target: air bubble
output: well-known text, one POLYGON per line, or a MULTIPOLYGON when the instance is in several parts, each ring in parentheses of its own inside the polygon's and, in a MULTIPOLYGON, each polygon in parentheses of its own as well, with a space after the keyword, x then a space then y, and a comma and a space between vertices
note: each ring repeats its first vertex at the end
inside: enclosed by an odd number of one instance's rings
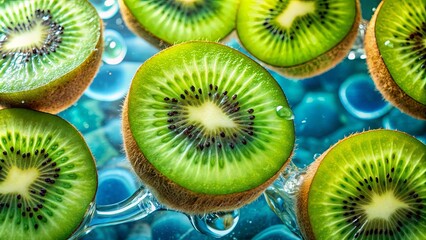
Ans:
POLYGON ((391 105, 383 99, 383 98, 377 90, 370 76, 366 74, 357 74, 350 77, 340 86, 339 93, 339 97, 345 109, 352 115, 361 119, 375 119, 380 117, 387 113, 391 109, 391 105))
POLYGON ((87 90, 86 89, 85 95, 93 99, 101 101, 115 101, 120 99, 125 96, 130 84, 130 82, 133 76, 140 64, 131 62, 123 62, 118 65, 102 65, 97 75, 87 90))
POLYGON ((290 108, 281 106, 277 106, 279 107, 276 107, 276 112, 278 116, 287 120, 293 120, 294 118, 293 112, 292 112, 290 108))
POLYGON ((111 65, 115 65, 121 63, 123 60, 127 52, 127 46, 121 34, 114 30, 107 29, 104 33, 104 51, 102 56, 102 60, 106 63, 111 65))
POLYGON ((119 8, 117 1, 118 0, 90 0, 90 1, 94 6, 98 12, 99 16, 103 19, 107 19, 111 18, 118 12, 119 8))

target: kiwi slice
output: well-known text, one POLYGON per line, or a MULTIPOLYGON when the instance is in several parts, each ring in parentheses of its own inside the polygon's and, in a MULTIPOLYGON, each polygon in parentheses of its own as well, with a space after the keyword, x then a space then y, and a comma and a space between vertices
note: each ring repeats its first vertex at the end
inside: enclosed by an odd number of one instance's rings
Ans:
POLYGON ((297 211, 299 224, 305 239, 426 239, 426 145, 413 137, 401 132, 389 130, 372 130, 350 136, 334 145, 315 161, 309 168, 306 178, 302 184, 297 202, 297 211))
POLYGON ((103 48, 102 31, 102 23, 94 7, 86 0, 24 0, 20 1, 3 1, 0 5, 0 104, 4 107, 24 107, 52 113, 57 113, 75 102, 91 82, 99 67, 103 48))
POLYGON ((124 20, 127 26, 136 34, 142 37, 155 46, 161 48, 167 47, 173 44, 180 43, 185 41, 194 40, 219 41, 226 37, 234 30, 239 0, 223 0, 219 1, 207 0, 120 0, 120 9, 124 20))
POLYGON ((26 109, 12 108, 0 110, 0 233, 1 239, 66 239, 75 231, 82 221, 94 198, 97 185, 97 174, 94 160, 84 140, 78 131, 66 121, 54 115, 26 109))
POLYGON ((365 41, 365 45, 368 67, 376 86, 383 96, 387 100, 402 111, 414 117, 421 119, 426 119, 426 45, 424 38, 426 31, 426 2, 422 0, 405 1, 395 0, 387 0, 381 2, 374 14, 368 26, 365 41))
POLYGON ((356 38, 360 21, 360 5, 358 0, 319 0, 311 1, 289 0, 267 0, 263 1, 251 0, 241 1, 237 19, 237 31, 239 39, 244 47, 255 57, 272 67, 285 76, 293 78, 302 78, 311 77, 322 73, 333 67, 343 59, 349 51, 356 38))
POLYGON ((292 153, 295 139, 292 114, 285 96, 278 84, 266 70, 248 57, 233 49, 218 43, 196 41, 178 44, 164 50, 145 62, 138 70, 132 82, 123 110, 123 131, 125 147, 129 159, 137 173, 143 181, 152 191, 159 201, 171 208, 190 213, 200 213, 235 209, 257 198, 268 185, 277 178, 292 153))

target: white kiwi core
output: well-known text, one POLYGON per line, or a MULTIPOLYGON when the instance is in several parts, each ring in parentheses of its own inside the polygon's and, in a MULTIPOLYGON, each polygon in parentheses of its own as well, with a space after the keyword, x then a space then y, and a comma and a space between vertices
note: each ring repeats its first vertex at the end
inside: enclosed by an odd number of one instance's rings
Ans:
POLYGON ((25 197, 29 194, 28 190, 31 184, 34 183, 39 176, 39 171, 35 168, 31 168, 23 170, 15 166, 12 166, 9 171, 7 176, 5 180, 0 183, 0 193, 4 194, 13 193, 19 194, 25 197))
POLYGON ((32 28, 23 30, 18 32, 14 32, 9 36, 9 40, 4 43, 4 48, 11 51, 20 50, 26 50, 24 51, 30 50, 34 48, 41 48, 47 36, 47 27, 42 25, 40 21, 36 21, 32 28))
POLYGON ((366 213, 369 220, 371 220, 379 218, 387 220, 391 218, 389 217, 399 209, 402 208, 408 208, 409 206, 405 203, 397 199, 394 195, 392 191, 387 191, 387 192, 381 195, 375 194, 372 197, 372 201, 369 205, 363 206, 364 209, 366 213))
POLYGON ((294 1, 290 1, 289 5, 284 10, 276 19, 279 24, 284 27, 289 28, 293 25, 292 24, 297 17, 307 15, 305 14, 313 13, 315 10, 315 2, 294 1))
POLYGON ((199 123, 208 131, 214 131, 218 129, 228 128, 232 128, 237 127, 237 124, 228 116, 213 102, 208 101, 199 106, 188 106, 188 116, 189 120, 199 123))

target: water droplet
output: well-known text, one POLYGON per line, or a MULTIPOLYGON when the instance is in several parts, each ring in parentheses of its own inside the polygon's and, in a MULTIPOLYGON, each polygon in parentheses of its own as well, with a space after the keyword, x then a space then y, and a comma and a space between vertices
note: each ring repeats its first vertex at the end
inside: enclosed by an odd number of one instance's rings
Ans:
POLYGON ((385 41, 384 45, 388 47, 393 48, 394 46, 394 45, 390 40, 386 40, 388 41, 385 41))
POLYGON ((117 1, 118 0, 90 0, 90 1, 96 9, 98 11, 99 15, 102 19, 108 19, 112 17, 118 12, 119 8, 117 1))
POLYGON ((279 106, 276 108, 276 112, 278 116, 287 120, 293 120, 294 118, 293 112, 292 112, 290 108, 281 106, 279 106))
POLYGON ((233 210, 235 211, 213 213, 207 214, 203 216, 190 216, 191 223, 193 224, 194 228, 200 232, 210 236, 217 237, 222 237, 226 235, 232 231, 235 227, 238 222, 239 218, 239 210, 233 210))
POLYGON ((121 18, 117 18, 115 22, 117 26, 119 26, 123 25, 123 20, 121 18))
POLYGON ((321 154, 319 153, 315 153, 313 156, 314 161, 315 160, 321 156, 321 154))
POLYGON ((108 29, 104 31, 104 52, 102 56, 102 60, 106 63, 111 65, 115 65, 121 63, 123 60, 127 52, 127 46, 124 39, 123 38, 117 31, 108 29))

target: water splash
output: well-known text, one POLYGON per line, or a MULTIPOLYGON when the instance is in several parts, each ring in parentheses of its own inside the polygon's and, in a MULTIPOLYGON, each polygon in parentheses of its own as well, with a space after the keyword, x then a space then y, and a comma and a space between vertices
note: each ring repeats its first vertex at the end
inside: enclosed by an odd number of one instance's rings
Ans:
POLYGON ((279 107, 276 107, 276 112, 278 116, 287 120, 293 120, 294 118, 294 116, 292 110, 290 108, 281 106, 277 106, 279 107))
POLYGON ((99 16, 103 19, 107 19, 111 18, 118 12, 119 8, 117 0, 90 0, 90 2, 91 2, 98 12, 99 16))
POLYGON ((102 60, 106 63, 111 65, 115 65, 121 63, 123 60, 127 52, 127 46, 124 39, 123 38, 120 33, 116 32, 118 31, 108 29, 104 31, 104 51, 102 56, 102 60))
POLYGON ((366 56, 364 48, 364 43, 365 35, 368 23, 368 21, 364 20, 362 20, 359 26, 358 30, 358 34, 354 44, 353 45, 351 50, 348 54, 347 58, 350 60, 362 59, 366 59, 366 56))
POLYGON ((300 237, 300 233, 297 221, 295 206, 296 202, 296 197, 298 194, 301 185, 305 176, 306 169, 301 169, 297 167, 292 163, 290 163, 285 170, 281 176, 265 191, 264 195, 267 202, 270 207, 274 212, 293 233, 300 237))

